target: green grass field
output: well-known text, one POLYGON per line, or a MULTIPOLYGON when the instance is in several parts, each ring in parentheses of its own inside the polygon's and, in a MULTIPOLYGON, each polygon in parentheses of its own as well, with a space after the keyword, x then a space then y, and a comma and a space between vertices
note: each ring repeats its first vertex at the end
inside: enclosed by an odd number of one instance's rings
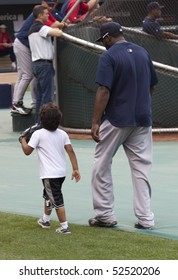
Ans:
POLYGON ((55 230, 58 226, 57 221, 52 221, 52 225, 50 229, 42 229, 37 224, 37 218, 11 214, 0 212, 0 256, 2 260, 178 260, 178 241, 156 237, 144 234, 128 232, 110 229, 98 228, 92 228, 88 226, 85 226, 70 224, 72 235, 64 235, 56 234, 55 230))

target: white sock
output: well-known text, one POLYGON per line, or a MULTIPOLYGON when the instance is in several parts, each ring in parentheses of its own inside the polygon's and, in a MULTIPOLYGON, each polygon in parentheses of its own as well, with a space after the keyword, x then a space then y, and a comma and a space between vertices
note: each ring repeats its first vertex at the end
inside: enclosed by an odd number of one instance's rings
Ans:
POLYGON ((62 228, 67 229, 68 227, 68 222, 66 221, 61 223, 60 223, 62 227, 62 228))
POLYGON ((45 222, 49 222, 50 220, 50 215, 46 215, 44 212, 43 217, 43 221, 45 222))

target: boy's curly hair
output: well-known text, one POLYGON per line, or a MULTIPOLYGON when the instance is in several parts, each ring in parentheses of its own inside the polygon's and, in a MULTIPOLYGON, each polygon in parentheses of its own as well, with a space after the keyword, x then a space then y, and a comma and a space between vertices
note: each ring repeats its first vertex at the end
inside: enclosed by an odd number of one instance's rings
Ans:
POLYGON ((60 123, 62 117, 62 113, 59 109, 57 105, 51 102, 43 105, 42 106, 39 113, 42 126, 44 128, 50 131, 55 131, 58 127, 60 123))

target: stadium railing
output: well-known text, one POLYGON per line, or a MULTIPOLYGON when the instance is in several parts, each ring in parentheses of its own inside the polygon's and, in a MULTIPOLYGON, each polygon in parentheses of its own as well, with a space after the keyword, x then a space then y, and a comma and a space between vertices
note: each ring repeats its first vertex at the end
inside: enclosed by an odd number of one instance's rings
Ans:
MULTIPOLYGON (((75 37, 70 34, 64 34, 63 37, 57 40, 56 47, 57 93, 57 100, 63 113, 63 118, 62 125, 67 128, 75 130, 82 130, 86 131, 90 130, 94 102, 96 89, 95 78, 96 69, 99 56, 105 49, 105 48, 99 45, 92 43, 97 38, 99 33, 97 28, 86 27, 83 31, 83 37, 90 40, 89 41, 75 37)), ((168 65, 161 63, 153 60, 159 79, 159 83, 156 88, 156 92, 153 98, 152 106, 153 116, 153 131, 177 131, 178 125, 178 112, 177 108, 178 100, 178 68, 176 67, 170 66, 171 56, 171 51, 168 65)), ((139 30, 134 31, 130 28, 125 28, 124 33, 127 39, 136 34, 140 35, 138 43, 144 42, 144 48, 148 40, 156 41, 157 45, 153 48, 155 52, 163 47, 159 45, 161 44, 166 46, 167 42, 169 43, 166 49, 170 49, 170 41, 172 41, 171 46, 177 49, 178 43, 171 40, 167 40, 161 41, 155 40, 149 35, 139 30)), ((132 41, 135 41, 136 35, 132 41)))

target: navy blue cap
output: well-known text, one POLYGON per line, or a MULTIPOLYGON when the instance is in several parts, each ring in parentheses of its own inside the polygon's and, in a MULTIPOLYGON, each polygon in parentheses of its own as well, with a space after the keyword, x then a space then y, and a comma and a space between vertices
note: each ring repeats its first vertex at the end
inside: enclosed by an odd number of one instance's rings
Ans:
POLYGON ((108 35, 111 36, 115 34, 122 34, 123 32, 122 28, 120 24, 115 22, 108 22, 110 23, 105 23, 101 26, 100 31, 100 37, 95 41, 98 42, 102 41, 105 37, 106 36, 108 35))
POLYGON ((57 2, 57 0, 43 0, 48 4, 56 4, 57 2))
POLYGON ((157 2, 150 2, 147 6, 147 8, 148 12, 152 10, 157 9, 161 10, 161 9, 165 7, 163 6, 162 6, 157 2))

